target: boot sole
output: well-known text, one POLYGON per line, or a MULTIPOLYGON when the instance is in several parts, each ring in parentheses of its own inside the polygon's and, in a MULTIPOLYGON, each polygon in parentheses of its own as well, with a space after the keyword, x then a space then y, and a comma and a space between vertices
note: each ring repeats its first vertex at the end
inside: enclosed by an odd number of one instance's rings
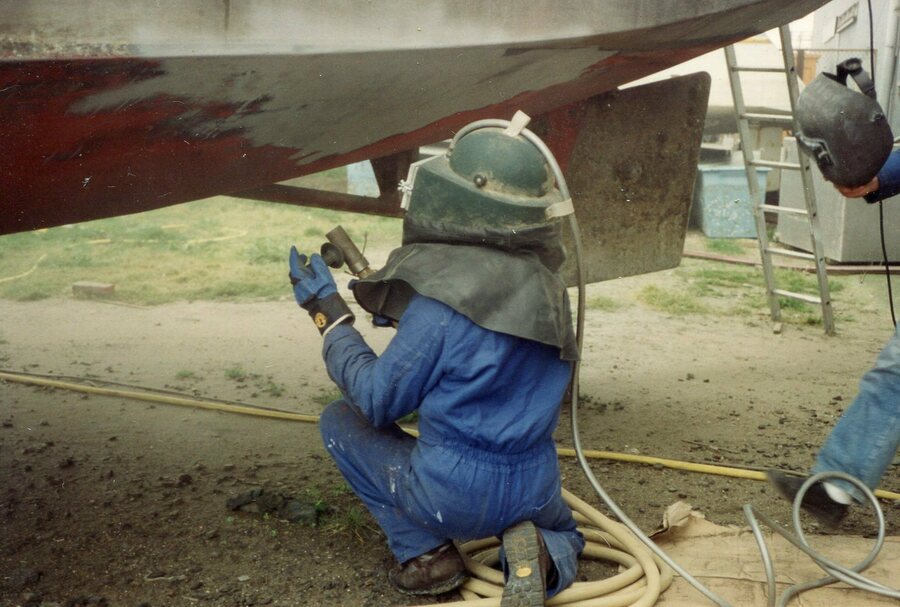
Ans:
POLYGON ((542 607, 545 603, 544 573, 540 566, 540 550, 536 528, 529 520, 514 526, 504 532, 502 542, 506 556, 509 573, 503 592, 500 607, 542 607))

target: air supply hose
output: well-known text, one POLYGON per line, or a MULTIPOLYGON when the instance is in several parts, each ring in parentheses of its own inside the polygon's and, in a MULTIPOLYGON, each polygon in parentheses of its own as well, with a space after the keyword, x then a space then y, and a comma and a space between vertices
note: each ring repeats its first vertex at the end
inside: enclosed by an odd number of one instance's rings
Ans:
MULTIPOLYGON (((632 536, 625 526, 609 518, 563 488, 563 497, 572 510, 587 543, 581 558, 608 561, 622 565, 622 570, 616 575, 602 580, 587 582, 577 582, 545 602, 547 606, 584 607, 649 607, 655 604, 660 594, 672 583, 673 572, 632 536)), ((442 604, 455 607, 499 607, 504 586, 503 573, 493 566, 499 562, 499 539, 489 538, 465 543, 459 547, 471 576, 460 591, 465 600, 442 604)))

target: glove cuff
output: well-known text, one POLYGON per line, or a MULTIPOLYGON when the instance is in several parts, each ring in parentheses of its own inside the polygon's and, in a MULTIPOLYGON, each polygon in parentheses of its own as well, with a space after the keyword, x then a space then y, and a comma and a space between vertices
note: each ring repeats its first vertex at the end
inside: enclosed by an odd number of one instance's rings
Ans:
POLYGON ((343 298, 338 293, 334 293, 323 298, 314 298, 301 306, 307 310, 314 323, 323 337, 335 326, 340 323, 349 320, 351 324, 356 318, 343 298))

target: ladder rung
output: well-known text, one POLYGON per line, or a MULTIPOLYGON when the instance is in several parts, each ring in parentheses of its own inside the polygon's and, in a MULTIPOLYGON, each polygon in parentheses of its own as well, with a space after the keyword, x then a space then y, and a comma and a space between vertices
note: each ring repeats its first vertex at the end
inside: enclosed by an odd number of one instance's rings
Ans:
POLYGON ((751 160, 750 163, 755 166, 767 167, 781 169, 800 170, 801 166, 797 163, 762 160, 751 160))
POLYGON ((759 72, 768 72, 770 73, 777 72, 783 73, 787 70, 783 67, 773 67, 751 66, 739 66, 735 65, 730 67, 734 71, 759 72))
POLYGON ((794 208, 776 205, 762 204, 758 207, 764 211, 777 213, 799 215, 808 215, 808 210, 801 208, 794 208))
POLYGON ((799 293, 789 291, 780 289, 773 289, 773 293, 780 296, 799 300, 813 304, 821 304, 821 299, 817 296, 799 293))
POLYGON ((748 113, 740 114, 740 119, 747 120, 753 122, 767 123, 779 125, 793 126, 793 119, 790 115, 768 114, 748 113))
POLYGON ((815 260, 815 256, 810 253, 785 249, 777 247, 768 247, 764 250, 768 253, 788 257, 811 260, 815 260))

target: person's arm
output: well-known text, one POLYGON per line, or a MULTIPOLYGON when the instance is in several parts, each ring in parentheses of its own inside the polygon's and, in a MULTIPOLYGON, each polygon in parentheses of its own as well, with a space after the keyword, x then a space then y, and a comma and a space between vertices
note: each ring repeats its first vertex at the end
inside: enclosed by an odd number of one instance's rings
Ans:
POLYGON ((867 202, 872 203, 900 194, 900 150, 895 150, 889 156, 875 178, 868 185, 855 189, 861 191, 848 193, 839 188, 842 194, 848 197, 863 197, 867 202))
POLYGON ((428 299, 416 297, 410 303, 399 324, 397 333, 380 357, 376 355, 355 328, 348 324, 339 324, 325 336, 323 355, 328 373, 352 405, 356 406, 375 427, 385 427, 418 408, 423 397, 437 382, 441 375, 440 360, 443 349, 445 332, 450 314, 448 309, 428 299))

